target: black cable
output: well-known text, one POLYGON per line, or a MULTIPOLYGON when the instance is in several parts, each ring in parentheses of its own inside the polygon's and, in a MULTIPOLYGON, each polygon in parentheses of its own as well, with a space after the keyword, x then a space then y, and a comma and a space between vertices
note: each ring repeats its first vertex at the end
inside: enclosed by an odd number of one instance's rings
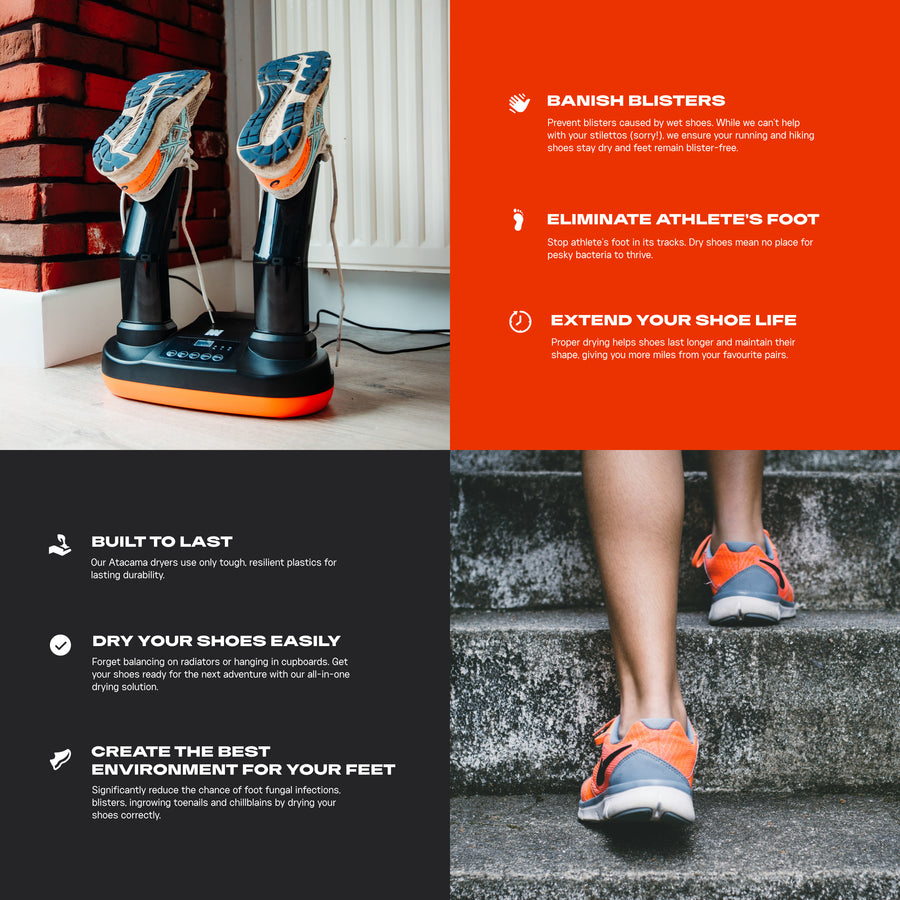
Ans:
MULTIPOLYGON (((168 278, 180 281, 186 284, 203 297, 203 293, 195 284, 180 276, 174 275, 170 273, 168 278)), ((207 299, 213 312, 217 312, 216 308, 211 299, 207 295, 207 299)))
MULTIPOLYGON (((444 348, 450 346, 450 342, 419 347, 391 350, 379 350, 371 347, 349 338, 342 338, 342 343, 350 343, 367 351, 381 355, 390 355, 444 348)), ((344 318, 346 323, 368 330, 383 331, 410 334, 448 335, 451 329, 439 329, 435 330, 421 329, 408 329, 388 327, 369 326, 344 318)), ((339 319, 340 315, 328 309, 320 309, 317 313, 315 326, 309 330, 312 334, 321 325, 320 317, 323 312, 339 319)), ((186 284, 202 296, 202 291, 195 285, 186 279, 180 276, 169 274, 169 278, 180 281, 186 284)), ((319 345, 323 348, 337 342, 337 337, 319 345)), ((217 311, 211 300, 207 297, 213 312, 217 311)))
MULTIPOLYGON (((367 351, 381 355, 390 355, 421 351, 444 348, 450 346, 450 342, 411 348, 388 350, 379 350, 349 338, 342 338, 341 342, 355 345, 367 351)), ((371 326, 356 322, 344 316, 343 322, 368 330, 412 334, 449 335, 449 329, 411 329, 371 326)), ((321 309, 317 312, 315 325, 310 331, 315 332, 321 323, 320 319, 322 312, 340 320, 340 315, 330 310, 321 309)), ((322 349, 337 342, 337 337, 321 344, 322 349)))
MULTIPOLYGON (((444 335, 449 334, 450 329, 410 329, 387 327, 365 325, 354 321, 345 317, 343 322, 369 330, 383 331, 410 334, 423 334, 444 335)), ((320 317, 322 313, 328 314, 340 320, 340 315, 330 310, 325 309, 321 309, 317 313, 315 326, 309 331, 313 332, 316 331, 320 324, 320 317)), ((393 352, 403 352, 401 351, 390 351, 393 352)))
MULTIPOLYGON (((428 350, 443 348, 450 346, 450 342, 439 344, 412 348, 392 350, 379 350, 368 346, 349 338, 343 337, 341 343, 350 343, 370 352, 383 355, 389 355, 428 350)), ((328 346, 337 342, 337 338, 325 342, 320 345, 323 349, 328 346)), ((436 333, 434 332, 417 332, 420 333, 436 333)))

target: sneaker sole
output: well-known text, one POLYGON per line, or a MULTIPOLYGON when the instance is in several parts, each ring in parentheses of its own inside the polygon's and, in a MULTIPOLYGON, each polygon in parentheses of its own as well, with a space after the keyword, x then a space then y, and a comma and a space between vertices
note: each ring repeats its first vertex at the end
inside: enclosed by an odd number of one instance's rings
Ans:
POLYGON ((121 186, 127 186, 129 181, 143 173, 155 160, 155 153, 184 109, 197 98, 197 106, 209 89, 210 77, 208 72, 201 70, 186 70, 151 75, 135 83, 126 96, 123 112, 93 145, 92 159, 97 170, 121 186))
POLYGON ((711 625, 764 624, 776 624, 782 619, 795 617, 796 613, 795 605, 785 606, 779 601, 753 596, 733 595, 714 600, 709 611, 708 620, 711 625))
POLYGON ((264 178, 277 178, 290 172, 296 165, 295 155, 298 149, 302 152, 313 117, 313 112, 324 94, 330 70, 330 56, 326 51, 293 55, 273 61, 260 68, 257 79, 261 102, 259 107, 242 129, 237 144, 238 153, 243 163, 255 174, 264 178), (302 85, 301 94, 294 90, 302 85))
POLYGON ((652 822, 673 821, 690 823, 695 821, 695 814, 691 795, 679 789, 657 785, 637 787, 610 795, 604 795, 593 801, 579 804, 578 819, 584 822, 614 821, 619 822, 652 822))

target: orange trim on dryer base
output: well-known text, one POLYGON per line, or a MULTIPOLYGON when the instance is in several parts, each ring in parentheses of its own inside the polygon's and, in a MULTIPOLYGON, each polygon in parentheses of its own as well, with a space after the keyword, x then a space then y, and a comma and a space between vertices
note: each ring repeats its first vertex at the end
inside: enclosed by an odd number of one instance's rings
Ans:
POLYGON ((123 398, 165 405, 232 414, 279 418, 287 418, 309 415, 323 409, 328 403, 333 393, 333 388, 310 396, 280 398, 202 391, 120 380, 103 374, 104 381, 112 393, 123 398))

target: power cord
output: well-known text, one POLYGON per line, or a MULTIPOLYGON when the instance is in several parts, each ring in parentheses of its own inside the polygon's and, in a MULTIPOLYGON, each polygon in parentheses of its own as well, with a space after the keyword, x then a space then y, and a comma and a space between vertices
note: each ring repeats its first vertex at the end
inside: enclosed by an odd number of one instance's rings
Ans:
MULTIPOLYGON (((389 355, 407 353, 449 347, 450 342, 404 349, 388 350, 379 350, 349 338, 343 337, 341 342, 353 344, 369 352, 382 355, 389 355)), ((324 348, 336 342, 337 338, 323 342, 319 346, 324 348)), ((346 318, 345 321, 350 322, 346 318)))
MULTIPOLYGON (((356 322, 345 317, 345 321, 356 326, 369 330, 396 332, 412 334, 449 334, 450 329, 420 329, 422 330, 398 328, 382 326, 371 326, 356 322)), ((340 318, 338 314, 326 309, 322 309, 317 313, 315 326, 310 331, 315 332, 321 323, 320 318, 321 314, 324 313, 336 318, 340 318)))
MULTIPOLYGON (((343 321, 354 326, 369 330, 409 334, 424 334, 449 336, 449 329, 409 329, 366 325, 352 320, 344 316, 343 321)), ((353 344, 367 351, 381 355, 389 355, 443 348, 450 346, 450 342, 410 348, 391 350, 380 350, 345 337, 341 341, 353 344)), ((315 326, 309 330, 314 333, 321 325, 321 317, 323 313, 339 319, 339 315, 331 310, 321 309, 317 312, 315 326)), ((323 348, 337 341, 337 338, 321 343, 323 348)))
MULTIPOLYGON (((409 329, 366 325, 344 317, 346 323, 368 330, 389 332, 415 335, 420 334, 449 336, 450 329, 409 329)), ((444 348, 450 346, 450 341, 443 343, 411 348, 391 350, 380 350, 348 338, 342 338, 342 342, 351 343, 369 352, 381 355, 390 355, 444 348)), ((314 333, 321 325, 321 316, 323 313, 338 319, 342 318, 339 314, 327 309, 320 309, 317 313, 314 327, 309 330, 314 333)), ((182 281, 203 297, 203 292, 195 285, 187 279, 177 275, 169 274, 170 279, 182 281)), ((336 338, 319 344, 323 348, 337 342, 336 338)), ((217 311, 211 300, 207 297, 213 312, 217 311)))
MULTIPOLYGON (((169 279, 181 281, 190 287, 195 291, 202 296, 204 296, 203 292, 195 285, 184 277, 174 275, 169 273, 169 279)), ((206 299, 214 312, 217 312, 216 308, 207 295, 206 299)))

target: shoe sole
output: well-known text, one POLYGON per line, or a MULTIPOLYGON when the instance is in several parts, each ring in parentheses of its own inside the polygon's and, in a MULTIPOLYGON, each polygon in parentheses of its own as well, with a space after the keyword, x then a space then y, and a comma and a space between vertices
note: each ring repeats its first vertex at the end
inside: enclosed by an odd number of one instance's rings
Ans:
POLYGON ((244 126, 238 138, 237 149, 242 162, 257 176, 270 179, 286 175, 296 166, 295 154, 302 151, 312 122, 314 110, 325 93, 330 69, 330 54, 323 52, 297 54, 272 61, 259 70, 257 80, 261 101, 260 106, 244 126))
POLYGON ((619 822, 661 822, 666 821, 690 823, 695 821, 695 814, 691 795, 679 789, 657 785, 636 787, 610 795, 604 795, 594 800, 579 804, 578 819, 584 822, 614 821, 619 822))
POLYGON ((776 624, 782 619, 791 618, 796 615, 795 605, 786 606, 779 601, 753 596, 733 595, 714 600, 709 610, 708 621, 713 625, 764 624, 776 624))
POLYGON ((201 70, 184 70, 151 75, 135 83, 126 96, 123 112, 94 144, 92 156, 96 169, 126 191, 130 181, 145 180, 140 177, 155 164, 159 146, 165 139, 175 121, 193 100, 198 106, 209 89, 210 77, 208 72, 201 70))

